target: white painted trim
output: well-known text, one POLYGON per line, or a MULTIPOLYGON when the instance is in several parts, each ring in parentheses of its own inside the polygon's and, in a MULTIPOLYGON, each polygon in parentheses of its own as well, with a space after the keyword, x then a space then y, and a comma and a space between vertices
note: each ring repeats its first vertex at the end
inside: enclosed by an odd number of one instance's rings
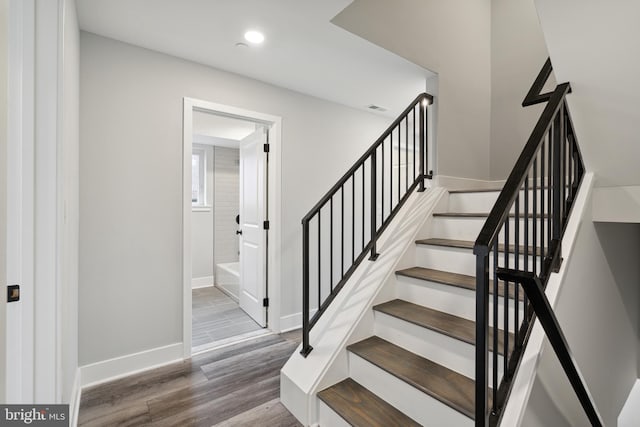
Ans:
POLYGON ((70 399, 70 427, 76 427, 78 422, 79 411, 81 398, 82 389, 81 382, 81 371, 79 367, 75 373, 73 385, 71 392, 70 399))
POLYGON ((195 289, 207 287, 213 287, 214 285, 214 276, 212 275, 213 276, 209 276, 194 278, 193 277, 191 281, 192 287, 192 289, 195 289))
POLYGON ((60 94, 60 83, 61 65, 59 48, 61 5, 61 1, 41 1, 36 1, 35 16, 37 25, 35 35, 35 119, 35 203, 36 208, 34 219, 35 227, 34 256, 36 261, 34 267, 35 286, 33 294, 34 302, 34 346, 33 350, 34 370, 34 402, 55 402, 60 400, 60 357, 57 343, 60 338, 60 306, 59 293, 60 285, 58 271, 59 260, 58 231, 58 173, 59 141, 61 133, 60 94))
POLYGON ((501 190, 505 183, 505 180, 484 180, 465 178, 448 176, 446 175, 436 175, 433 179, 433 187, 443 187, 450 191, 488 189, 492 189, 501 190))
POLYGON ((637 426, 638 421, 640 418, 640 378, 634 384, 618 417, 618 427, 632 427, 637 426))
MULTIPOLYGON (((280 317, 280 333, 288 332, 294 330, 302 328, 302 312, 299 312, 285 316, 280 317)), ((310 318, 314 316, 317 309, 311 309, 310 312, 310 318)))
MULTIPOLYGON (((529 398, 537 373, 538 367, 542 358, 543 346, 546 336, 539 322, 535 322, 531 334, 523 355, 518 372, 515 378, 511 393, 503 412, 502 425, 518 426, 522 423, 529 398)), ((584 175, 573 209, 562 240, 562 256, 565 260, 570 257, 574 247, 581 222, 591 220, 591 218, 585 218, 586 207, 591 198, 595 176, 590 172, 584 175)), ((566 271, 567 262, 563 262, 558 274, 551 275, 545 293, 552 307, 555 307, 566 271)))
POLYGON ((33 36, 35 29, 33 16, 34 0, 11 0, 9 4, 8 31, 8 79, 7 92, 8 98, 7 137, 7 240, 6 263, 8 283, 20 283, 23 294, 22 301, 7 305, 6 320, 2 327, 7 327, 6 336, 7 343, 13 343, 6 346, 6 381, 2 385, 5 389, 6 403, 15 403, 26 402, 32 399, 32 393, 27 386, 29 378, 33 378, 31 365, 23 355, 27 355, 25 346, 32 341, 33 328, 29 323, 25 314, 31 311, 32 300, 29 296, 32 289, 31 275, 27 273, 27 265, 32 265, 33 257, 29 255, 30 241, 26 239, 32 229, 28 220, 34 215, 27 202, 32 187, 28 187, 30 181, 22 179, 26 176, 33 143, 33 82, 31 78, 33 73, 33 36))
POLYGON ((176 362, 181 361, 183 357, 183 346, 181 342, 169 345, 139 352, 106 360, 83 366, 80 369, 81 384, 83 389, 92 386, 100 384, 159 367, 176 362))
POLYGON ((226 105, 185 97, 183 101, 183 223, 182 229, 183 237, 183 353, 184 358, 191 357, 192 327, 192 306, 191 263, 192 259, 191 248, 191 211, 192 207, 191 198, 191 158, 193 134, 192 130, 193 114, 194 109, 226 116, 264 123, 269 125, 269 141, 270 145, 268 178, 269 182, 269 200, 268 217, 270 224, 268 266, 268 288, 270 305, 268 315, 268 328, 274 332, 280 332, 280 317, 281 271, 280 267, 281 251, 281 164, 282 118, 280 117, 226 105))

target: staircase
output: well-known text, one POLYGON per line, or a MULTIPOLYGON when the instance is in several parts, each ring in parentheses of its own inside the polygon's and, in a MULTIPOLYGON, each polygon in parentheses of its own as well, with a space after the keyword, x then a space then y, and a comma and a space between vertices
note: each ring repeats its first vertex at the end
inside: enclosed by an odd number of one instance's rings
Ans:
MULTIPOLYGON (((396 298, 373 307, 375 335, 348 346, 349 378, 319 392, 321 426, 390 426, 433 425, 470 426, 474 424, 475 316, 476 289, 474 242, 500 191, 449 192, 448 212, 433 214, 428 238, 415 241, 415 267, 396 271, 396 298)), ((504 304, 504 285, 499 288, 500 313, 504 304)), ((503 348, 504 330, 498 336, 499 349, 503 348)), ((514 287, 511 285, 509 299, 515 298, 514 287)), ((509 344, 513 344, 513 333, 509 332, 509 344)), ((523 292, 519 292, 519 299, 523 298, 523 292)))
POLYGON ((561 270, 563 237, 584 175, 584 165, 566 99, 571 90, 569 83, 558 84, 552 92, 540 93, 552 71, 551 61, 547 60, 522 104, 547 103, 502 190, 450 191, 447 200, 441 199, 443 189, 433 188, 438 204, 408 216, 427 218, 412 247, 407 227, 393 220, 413 193, 427 192, 428 137, 429 123, 427 109, 433 99, 429 94, 421 94, 303 219, 303 337, 300 353, 309 363, 298 360, 283 368, 283 385, 296 384, 283 402, 294 410, 301 409, 296 417, 326 426, 406 426, 499 426, 535 321, 539 322, 592 426, 604 425, 544 290, 551 276, 561 270), (360 268, 360 279, 349 280, 368 254, 368 260, 380 267, 369 277, 371 263, 360 268), (329 313, 314 340, 309 334, 325 311, 329 313), (344 287, 349 291, 339 304, 329 307, 344 287), (386 240, 382 253, 378 252, 378 239, 386 240), (312 354, 312 341, 317 343, 320 352, 312 354), (380 284, 374 293, 371 283, 380 284), (318 298, 313 315, 311 305, 318 298), (407 245, 402 255, 396 252, 407 245))

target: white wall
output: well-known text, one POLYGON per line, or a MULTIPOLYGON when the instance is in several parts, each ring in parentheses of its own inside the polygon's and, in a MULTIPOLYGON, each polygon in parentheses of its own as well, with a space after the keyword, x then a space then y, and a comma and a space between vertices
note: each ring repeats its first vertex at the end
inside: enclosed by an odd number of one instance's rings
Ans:
POLYGON ((533 0, 492 0, 491 5, 491 122, 490 157, 490 176, 493 180, 506 179, 512 169, 545 105, 541 104, 522 108, 521 103, 536 77, 548 55, 544 39, 533 0))
MULTIPOLYGON (((572 256, 568 259, 565 280, 560 291, 555 311, 568 343, 606 425, 616 425, 616 420, 634 383, 638 377, 638 337, 640 265, 640 224, 613 224, 585 221, 581 224, 572 256)), ((584 425, 584 414, 552 351, 549 347, 543 355, 538 374, 548 393, 571 425, 584 425)), ((584 216, 590 219, 590 211, 584 216)))
MULTIPOLYGON (((6 235, 7 215, 6 193, 7 177, 6 173, 7 122, 8 103, 7 92, 8 70, 8 0, 0 0, 0 283, 5 284, 7 279, 6 270, 6 235)), ((0 402, 5 402, 6 372, 5 358, 6 348, 6 298, 0 298, 0 319, 2 320, 0 328, 0 402)))
POLYGON ((205 187, 206 191, 205 199, 207 207, 206 209, 194 209, 192 212, 192 279, 202 279, 199 281, 194 281, 194 286, 213 285, 214 265, 214 211, 213 207, 214 201, 214 147, 194 143, 193 148, 205 149, 206 165, 205 187))
POLYGON ((214 147, 215 157, 215 194, 214 198, 215 202, 215 246, 214 255, 216 264, 222 263, 235 262, 239 260, 239 240, 236 232, 239 228, 235 221, 235 217, 239 214, 239 149, 220 147, 214 147))
POLYGON ((179 59, 86 33, 81 33, 81 87, 80 228, 80 365, 178 342, 182 340, 181 227, 182 200, 181 196, 182 100, 185 96, 239 107, 282 117, 282 230, 271 231, 282 234, 281 281, 282 290, 281 313, 270 313, 274 316, 293 315, 301 310, 301 219, 313 205, 390 123, 388 118, 366 113, 179 59))
POLYGON ((640 170, 637 166, 637 160, 640 156, 640 145, 637 140, 640 133, 640 86, 637 82, 640 74, 640 60, 637 54, 640 35, 640 27, 637 23, 640 12, 640 2, 632 1, 565 0, 560 2, 553 0, 535 0, 542 27, 557 79, 571 83, 573 92, 568 98, 576 132, 587 167, 598 176, 598 186, 640 185, 640 170))
POLYGON ((356 0, 334 18, 332 22, 425 68, 438 73, 437 124, 437 173, 446 175, 482 179, 489 179, 489 155, 491 88, 491 0, 396 0, 392 2, 384 0, 356 0))
POLYGON ((557 427, 572 427, 557 407, 542 383, 537 377, 533 385, 528 403, 520 427, 546 427, 550 426, 557 427))

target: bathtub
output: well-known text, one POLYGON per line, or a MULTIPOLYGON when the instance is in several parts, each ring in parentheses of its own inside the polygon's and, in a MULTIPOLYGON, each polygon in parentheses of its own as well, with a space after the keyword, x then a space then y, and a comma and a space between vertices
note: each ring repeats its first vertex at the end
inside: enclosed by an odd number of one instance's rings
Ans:
POLYGON ((239 278, 240 274, 239 269, 239 262, 232 262, 228 263, 221 263, 216 265, 215 286, 217 287, 230 297, 237 302, 239 297, 239 278))

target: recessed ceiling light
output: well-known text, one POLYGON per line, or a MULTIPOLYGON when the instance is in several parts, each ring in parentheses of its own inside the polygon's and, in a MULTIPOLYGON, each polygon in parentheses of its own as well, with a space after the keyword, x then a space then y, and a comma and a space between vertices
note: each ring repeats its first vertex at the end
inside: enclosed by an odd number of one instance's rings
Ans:
POLYGON ((252 30, 245 32, 244 36, 247 41, 254 44, 260 44, 264 41, 265 37, 264 36, 261 32, 253 30, 252 30))
POLYGON ((248 47, 247 43, 239 42, 235 44, 235 46, 240 48, 244 48, 248 47))

